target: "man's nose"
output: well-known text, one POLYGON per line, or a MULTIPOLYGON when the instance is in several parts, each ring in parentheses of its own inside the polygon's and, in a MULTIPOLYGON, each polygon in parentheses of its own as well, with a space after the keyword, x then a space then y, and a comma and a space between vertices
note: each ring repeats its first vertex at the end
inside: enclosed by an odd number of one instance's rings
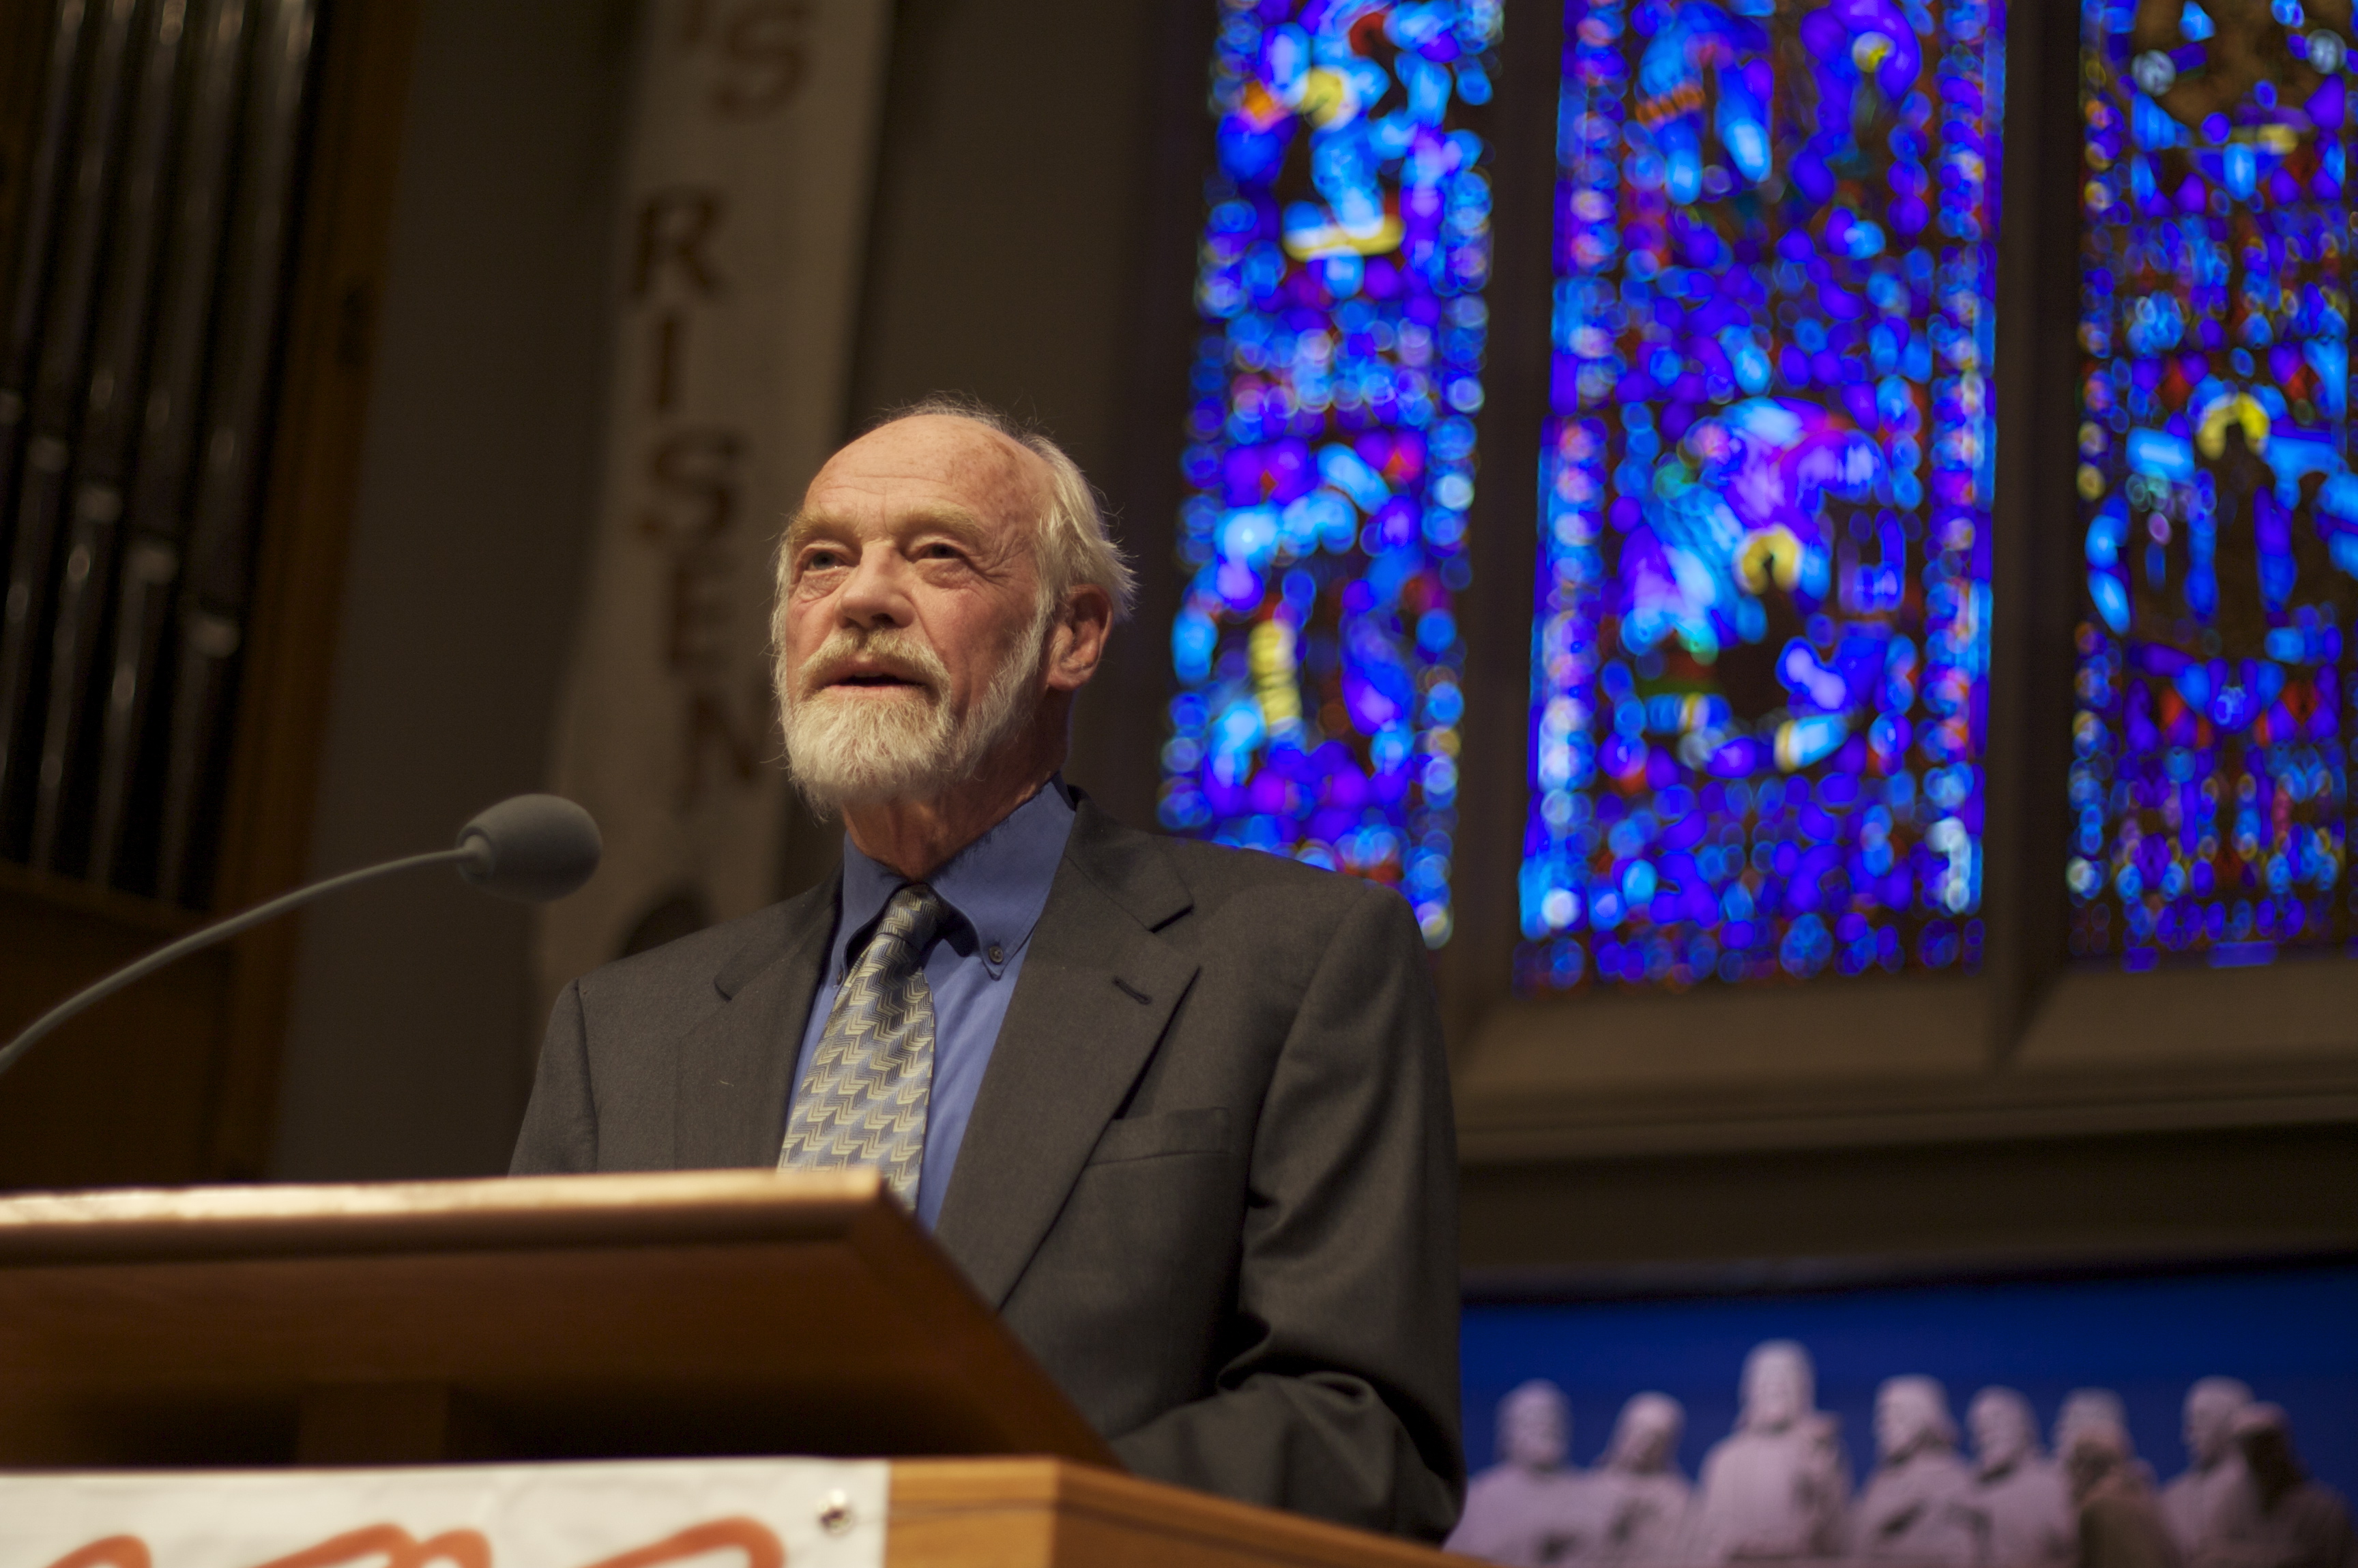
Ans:
POLYGON ((904 575, 907 565, 891 544, 879 541, 863 548, 839 599, 840 614, 846 623, 871 629, 882 625, 906 625, 912 618, 904 575))

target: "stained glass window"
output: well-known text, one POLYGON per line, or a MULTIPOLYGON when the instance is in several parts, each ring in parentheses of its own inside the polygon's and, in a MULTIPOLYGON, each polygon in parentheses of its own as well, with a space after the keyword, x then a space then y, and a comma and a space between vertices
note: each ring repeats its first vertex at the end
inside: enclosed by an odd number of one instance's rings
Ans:
POLYGON ((1188 584, 1171 634, 1178 692, 1170 706, 1159 814, 1165 826, 1401 885, 1433 946, 1448 937, 1464 654, 1453 605, 1468 582, 1466 512, 1474 495, 1490 262, 1487 128, 1500 27, 1498 0, 1221 0, 1211 95, 1219 162, 1207 191, 1196 291, 1201 333, 1194 366, 1179 548, 1188 584))
POLYGON ((1571 0, 1559 118, 1552 378, 1541 479, 1541 545, 1518 984, 1536 991, 1607 983, 1660 986, 1974 965, 1978 961, 1994 421, 1990 395, 2004 12, 1996 0, 1571 0))
POLYGON ((2082 352, 2079 484, 2085 558, 2071 794, 2075 836, 2068 869, 2073 951, 2147 969, 2166 955, 2201 955, 2215 965, 2264 962, 2283 946, 2347 940, 2345 705, 2353 700, 2346 638, 2358 608, 2358 478, 2350 470, 2346 58, 2352 28, 2349 0, 2082 5, 2082 352))

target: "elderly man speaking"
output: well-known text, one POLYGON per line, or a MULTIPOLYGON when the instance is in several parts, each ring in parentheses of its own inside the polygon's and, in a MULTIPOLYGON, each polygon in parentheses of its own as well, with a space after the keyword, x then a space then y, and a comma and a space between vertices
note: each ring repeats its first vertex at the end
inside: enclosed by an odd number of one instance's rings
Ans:
POLYGON ((1151 836, 1113 821, 1060 779, 1073 706, 1131 598, 1131 580, 1080 470, 1051 442, 977 405, 935 401, 892 419, 836 453, 814 481, 782 544, 775 643, 788 766, 811 806, 846 825, 840 877, 784 903, 596 970, 568 987, 555 1009, 513 1168, 518 1173, 874 1164, 1131 1469, 1150 1476, 1380 1530, 1437 1540, 1453 1522, 1465 1481, 1457 1423, 1454 1153, 1444 1062, 1422 943, 1407 905, 1393 892, 1268 855, 1151 836))

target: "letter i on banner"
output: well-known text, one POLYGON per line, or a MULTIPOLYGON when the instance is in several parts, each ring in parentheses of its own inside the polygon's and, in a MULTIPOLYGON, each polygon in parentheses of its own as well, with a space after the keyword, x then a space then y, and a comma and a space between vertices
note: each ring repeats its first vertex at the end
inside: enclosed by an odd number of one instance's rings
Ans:
POLYGON ((773 551, 784 522, 841 429, 889 33, 890 0, 645 0, 640 13, 614 285, 616 319, 601 499, 592 560, 557 728, 551 787, 584 804, 601 824, 603 867, 587 890, 542 914, 535 955, 544 999, 600 962, 773 901, 787 801, 768 657, 773 551))

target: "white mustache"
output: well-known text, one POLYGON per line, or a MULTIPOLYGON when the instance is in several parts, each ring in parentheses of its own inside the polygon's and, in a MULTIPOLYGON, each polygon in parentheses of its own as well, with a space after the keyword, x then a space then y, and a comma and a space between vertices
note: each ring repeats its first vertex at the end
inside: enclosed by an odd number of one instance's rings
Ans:
POLYGON ((796 678, 797 696, 810 697, 834 683, 856 664, 865 664, 874 671, 920 685, 937 700, 946 692, 950 681, 946 667, 930 646, 897 628, 857 634, 847 628, 838 628, 807 660, 796 678))

